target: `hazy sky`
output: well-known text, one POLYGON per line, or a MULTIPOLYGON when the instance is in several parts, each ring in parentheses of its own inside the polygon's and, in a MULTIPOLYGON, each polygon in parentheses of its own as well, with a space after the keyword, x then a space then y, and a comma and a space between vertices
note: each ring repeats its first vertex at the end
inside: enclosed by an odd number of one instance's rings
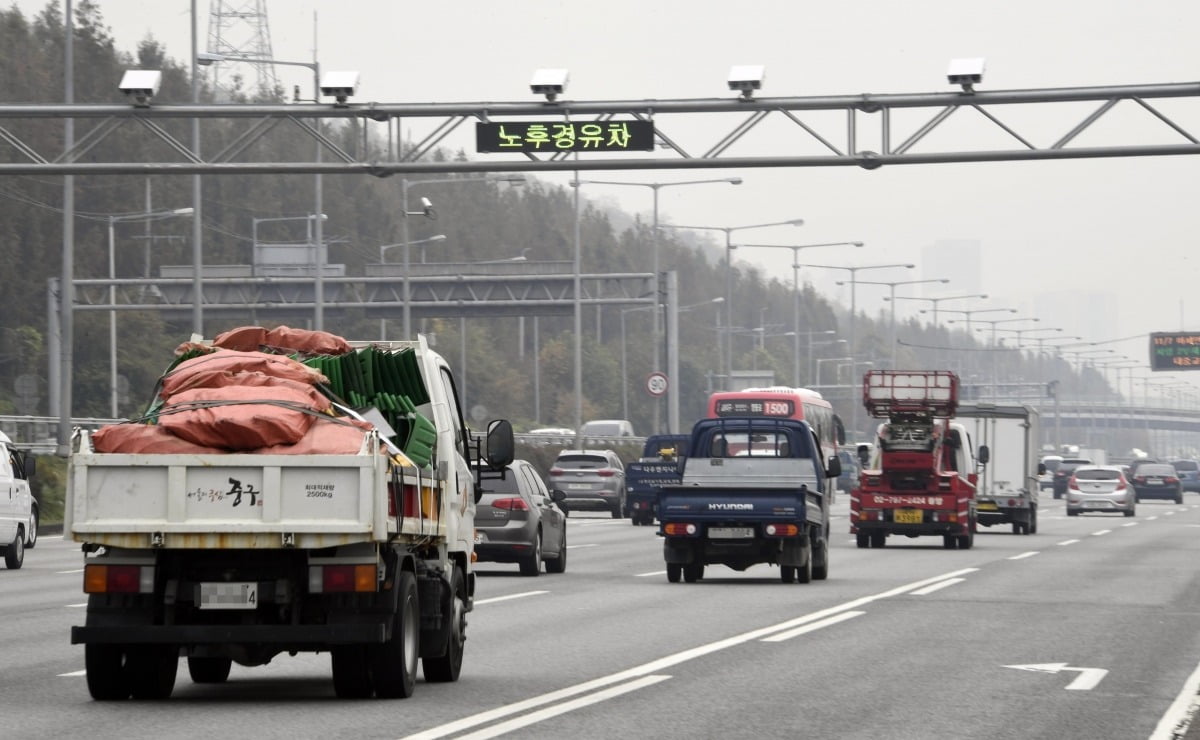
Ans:
MULTIPOLYGON (((323 68, 360 70, 359 100, 399 103, 530 101, 529 78, 538 67, 566 67, 572 76, 565 100, 620 100, 729 97, 725 79, 731 65, 765 64, 766 78, 761 97, 951 91, 944 75, 950 58, 986 57, 985 90, 1190 82, 1200 78, 1195 32, 1200 26, 1200 3, 1193 0, 948 0, 807 2, 799 0, 607 0, 590 4, 572 0, 440 0, 424 3, 389 0, 269 0, 270 30, 276 60, 312 60, 315 13, 318 58, 323 68)), ((1200 327, 1200 257, 1193 257, 1199 221, 1195 205, 1200 157, 1174 157, 904 166, 877 169, 827 168, 586 173, 583 179, 660 182, 740 175, 745 184, 666 188, 660 196, 660 221, 726 227, 804 217, 807 225, 741 232, 742 241, 790 244, 862 239, 865 249, 814 249, 802 253, 802 262, 849 265, 915 261, 919 274, 858 273, 864 281, 940 276, 938 266, 921 263, 922 249, 941 240, 976 240, 981 247, 982 287, 993 299, 975 305, 1014 306, 1029 316, 1039 295, 1075 290, 1102 294, 1113 310, 1111 326, 1072 325, 1073 317, 1044 315, 1041 323, 1095 341, 1200 327)), ((120 48, 131 50, 149 34, 165 43, 171 56, 184 60, 190 52, 190 0, 98 0, 120 48)), ((1080 145, 1179 142, 1145 114, 1128 108, 1079 140, 1080 145)), ((1054 142, 1097 105, 1086 103, 1064 118, 1029 117, 1023 133, 1042 146, 1054 142)), ((619 203, 630 212, 649 214, 652 197, 648 188, 585 186, 585 195, 619 203)), ((790 250, 742 250, 737 256, 759 263, 791 282, 790 250)), ((1154 103, 1194 136, 1200 136, 1200 106, 1180 101, 1154 103)), ((849 300, 833 283, 847 273, 811 270, 801 275, 835 300, 849 300)), ((966 118, 950 132, 971 142, 995 140, 995 132, 966 118)), ((311 72, 302 68, 277 67, 281 82, 311 90, 311 72)), ((858 287, 858 307, 876 312, 886 288, 858 287)), ((1147 338, 1110 346, 1141 361, 1147 358, 1147 338)), ((207 39, 210 0, 198 0, 201 48, 207 39)), ((472 127, 448 144, 473 151, 472 127)), ((860 137, 861 149, 879 149, 868 128, 860 137)), ((905 301, 901 312, 910 314, 923 304, 905 301)), ((18 6, 33 12, 44 3, 20 1, 18 6)), ((553 182, 568 182, 565 174, 541 176, 553 182)), ((252 5, 251 0, 227 0, 230 6, 252 5)))

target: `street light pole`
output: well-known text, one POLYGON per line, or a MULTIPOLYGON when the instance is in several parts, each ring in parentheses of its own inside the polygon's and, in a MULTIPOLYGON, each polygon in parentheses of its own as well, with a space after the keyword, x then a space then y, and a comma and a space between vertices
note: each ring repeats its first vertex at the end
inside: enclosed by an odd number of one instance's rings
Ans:
MULTIPOLYGON (((890 295, 888 299, 890 303, 891 365, 892 369, 896 369, 897 340, 895 318, 895 290, 898 285, 910 285, 934 283, 948 283, 949 279, 926 279, 903 281, 858 281, 859 284, 870 284, 886 286, 890 288, 890 295)), ((844 284, 839 280, 838 285, 844 284)))
MULTIPOLYGON (((865 244, 861 241, 844 241, 797 245, 745 244, 741 247, 768 248, 784 248, 793 250, 793 274, 794 330, 795 334, 794 349, 794 387, 802 386, 800 370, 800 337, 802 333, 800 327, 801 306, 799 284, 799 252, 803 249, 810 248, 836 246, 852 246, 860 248, 865 244)), ((808 352, 811 360, 811 345, 808 352)), ((809 335, 811 344, 811 332, 809 335)))
POLYGON ((725 296, 725 315, 726 319, 725 334, 725 364, 726 388, 728 388, 732 378, 732 335, 733 331, 732 318, 732 252, 736 247, 731 240, 731 234, 736 231, 785 225, 800 226, 804 224, 804 219, 792 219, 783 221, 732 227, 697 226, 675 225, 663 225, 659 228, 666 228, 720 231, 725 234, 726 265, 725 296))
MULTIPOLYGON (((653 216, 652 271, 655 283, 656 302, 661 302, 661 293, 659 289, 660 269, 659 192, 663 188, 677 186, 722 183, 740 185, 743 181, 739 176, 730 178, 667 182, 655 182, 649 183, 588 180, 577 181, 577 185, 593 184, 598 185, 647 187, 653 191, 653 216)), ((654 356, 654 370, 661 371, 663 367, 663 361, 661 353, 663 335, 661 318, 657 310, 653 316, 652 337, 654 356)), ((657 398, 653 400, 654 412, 654 432, 661 432, 661 399, 657 398)), ((677 393, 677 378, 669 378, 668 395, 677 393)))
MULTIPOLYGON (((813 268, 844 270, 850 273, 851 299, 848 352, 851 356, 855 356, 857 352, 856 341, 856 292, 857 272, 868 270, 898 268, 912 269, 916 266, 911 263, 892 263, 887 264, 848 266, 807 264, 799 266, 813 268)), ((851 402, 850 432, 854 433, 857 429, 858 404, 851 402)))
POLYGON ((176 216, 193 215, 194 211, 191 207, 165 211, 120 215, 108 215, 107 222, 109 296, 110 408, 111 418, 118 419, 119 405, 117 339, 115 268, 115 224, 120 222, 160 220, 176 216))

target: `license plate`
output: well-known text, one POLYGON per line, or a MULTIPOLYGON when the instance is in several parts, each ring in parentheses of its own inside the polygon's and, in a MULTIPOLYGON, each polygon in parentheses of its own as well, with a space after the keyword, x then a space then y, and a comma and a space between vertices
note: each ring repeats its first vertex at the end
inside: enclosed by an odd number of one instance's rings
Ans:
POLYGON ((1159 480, 1149 480, 1146 482, 1150 485, 1163 485, 1163 481, 1159 480))
POLYGON ((897 509, 894 513, 893 518, 894 522, 905 524, 919 524, 923 522, 923 512, 918 509, 897 509))
POLYGON ((1105 508, 1109 506, 1109 502, 1099 501, 1088 501, 1084 502, 1084 508, 1105 508))
POLYGON ((572 483, 567 485, 568 490, 587 490, 591 488, 591 484, 581 483, 572 483))
POLYGON ((714 527, 709 529, 708 534, 711 539, 749 539, 754 537, 754 529, 750 527, 714 527))
POLYGON ((256 609, 258 605, 257 590, 258 582, 249 582, 223 583, 200 583, 200 609, 256 609))
POLYGON ((997 504, 990 502, 980 502, 977 506, 977 510, 984 511, 994 511, 998 510, 997 504))

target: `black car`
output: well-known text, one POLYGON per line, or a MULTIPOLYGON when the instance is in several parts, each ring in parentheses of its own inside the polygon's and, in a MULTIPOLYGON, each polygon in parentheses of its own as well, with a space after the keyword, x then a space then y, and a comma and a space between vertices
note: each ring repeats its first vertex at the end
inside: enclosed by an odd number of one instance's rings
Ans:
POLYGON ((1058 499, 1063 497, 1067 493, 1068 484, 1076 469, 1081 466, 1086 465, 1092 465, 1092 460, 1085 458, 1064 458, 1054 472, 1053 476, 1053 498, 1058 499))
POLYGON ((548 573, 565 573, 567 558, 566 516, 553 499, 533 466, 525 460, 517 459, 504 469, 502 478, 499 471, 486 471, 481 475, 482 496, 476 507, 475 522, 475 551, 478 562, 519 563, 521 575, 538 576, 544 561, 548 573))
POLYGON ((1146 499, 1167 499, 1181 505, 1183 491, 1181 481, 1175 468, 1170 463, 1149 463, 1138 465, 1133 472, 1132 484, 1138 501, 1146 499))

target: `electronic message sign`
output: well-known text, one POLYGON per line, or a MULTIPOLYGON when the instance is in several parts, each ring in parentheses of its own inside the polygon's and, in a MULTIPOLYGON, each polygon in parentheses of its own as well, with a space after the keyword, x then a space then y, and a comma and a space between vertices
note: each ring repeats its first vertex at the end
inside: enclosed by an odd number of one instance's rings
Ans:
POLYGON ((644 151, 652 151, 654 147, 654 123, 647 121, 633 120, 584 122, 559 121, 555 122, 476 123, 477 153, 511 152, 530 153, 644 151))
POLYGON ((1151 369, 1157 371, 1175 371, 1200 369, 1200 332, 1158 332, 1150 334, 1150 359, 1151 369))

